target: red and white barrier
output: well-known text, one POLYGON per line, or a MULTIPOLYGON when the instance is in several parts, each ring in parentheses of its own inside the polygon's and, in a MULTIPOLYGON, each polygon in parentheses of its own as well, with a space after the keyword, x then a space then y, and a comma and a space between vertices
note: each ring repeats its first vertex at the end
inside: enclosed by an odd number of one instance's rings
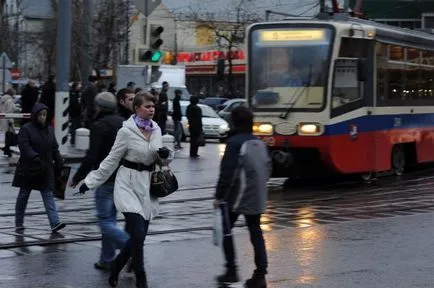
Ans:
POLYGON ((30 119, 31 117, 31 113, 0 113, 0 119, 30 119))

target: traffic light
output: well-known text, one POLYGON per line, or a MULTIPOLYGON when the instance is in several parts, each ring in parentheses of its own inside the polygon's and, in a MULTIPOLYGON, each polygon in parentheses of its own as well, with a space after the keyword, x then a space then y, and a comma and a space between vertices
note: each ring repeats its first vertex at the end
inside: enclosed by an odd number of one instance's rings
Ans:
POLYGON ((160 61, 163 57, 164 53, 160 50, 164 40, 161 39, 161 34, 164 30, 164 28, 157 24, 150 24, 149 30, 148 45, 148 50, 142 49, 139 50, 139 62, 147 62, 160 63, 160 61))

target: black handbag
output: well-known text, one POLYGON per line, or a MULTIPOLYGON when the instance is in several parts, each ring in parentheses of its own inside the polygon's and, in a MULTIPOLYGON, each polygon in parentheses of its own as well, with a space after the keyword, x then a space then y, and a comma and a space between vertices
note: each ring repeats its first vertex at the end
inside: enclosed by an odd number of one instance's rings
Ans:
POLYGON ((197 138, 197 145, 201 147, 204 147, 206 145, 206 141, 205 136, 203 132, 200 132, 199 136, 197 138))
POLYGON ((8 131, 6 132, 5 137, 5 143, 9 144, 7 145, 10 146, 17 146, 17 138, 18 138, 14 128, 13 124, 9 123, 8 131))
POLYGON ((150 193, 152 197, 159 197, 157 198, 165 197, 173 193, 178 190, 178 182, 176 177, 173 172, 169 168, 163 169, 160 166, 160 170, 152 172, 151 178, 151 182, 150 193))

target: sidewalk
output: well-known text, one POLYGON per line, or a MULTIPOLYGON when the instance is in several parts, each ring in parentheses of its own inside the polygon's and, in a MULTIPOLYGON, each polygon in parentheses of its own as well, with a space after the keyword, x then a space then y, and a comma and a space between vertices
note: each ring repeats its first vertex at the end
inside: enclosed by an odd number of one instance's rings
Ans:
MULTIPOLYGON (((269 259, 268 287, 276 288, 305 287, 329 288, 333 287, 354 288, 388 288, 433 287, 434 257, 432 250, 434 235, 434 213, 411 216, 402 216, 377 220, 364 220, 328 225, 313 226, 308 228, 274 229, 265 233, 269 259)), ((34 287, 65 287, 74 288, 107 287, 107 274, 93 269, 93 262, 97 259, 99 251, 99 243, 74 244, 42 247, 45 253, 41 254, 0 259, 2 270, 0 274, 0 286, 13 288, 34 287)), ((213 246, 210 232, 209 237, 200 239, 153 244, 145 243, 145 265, 148 275, 149 286, 153 288, 162 288, 177 287, 182 288, 205 287, 216 287, 213 277, 224 270, 221 249, 213 246)), ((242 280, 248 278, 254 268, 251 247, 248 234, 241 232, 235 236, 242 280)), ((119 287, 133 287, 134 275, 122 273, 119 287)))

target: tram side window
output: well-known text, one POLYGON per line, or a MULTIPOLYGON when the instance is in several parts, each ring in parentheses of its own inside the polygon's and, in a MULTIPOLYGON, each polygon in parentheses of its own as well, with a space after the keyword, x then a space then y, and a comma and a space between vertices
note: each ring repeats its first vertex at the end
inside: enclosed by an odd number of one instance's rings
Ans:
POLYGON ((361 95, 357 75, 357 59, 337 59, 335 64, 334 83, 332 95, 332 108, 336 108, 359 100, 361 99, 361 95))
POLYGON ((377 78, 377 95, 378 99, 383 100, 387 99, 388 87, 388 78, 387 80, 388 72, 388 52, 387 45, 380 43, 377 42, 375 47, 376 55, 377 78))
MULTIPOLYGON (((421 50, 416 48, 393 45, 389 45, 382 43, 376 43, 376 50, 377 76, 377 96, 379 100, 392 100, 407 101, 406 104, 411 105, 409 101, 424 100, 434 100, 434 84, 433 80, 434 68, 434 51, 421 50)), ((414 103, 416 106, 421 104, 414 103)))
POLYGON ((368 55, 369 47, 368 43, 369 44, 368 40, 364 39, 352 38, 342 38, 341 42, 341 46, 339 54, 339 57, 346 58, 366 58, 368 55))
POLYGON ((363 59, 368 57, 369 49, 369 41, 365 39, 351 38, 341 38, 341 45, 338 58, 335 63, 334 82, 332 94, 332 108, 334 109, 347 104, 361 100, 362 96, 361 89, 362 87, 358 80, 357 73, 358 59, 363 59))

